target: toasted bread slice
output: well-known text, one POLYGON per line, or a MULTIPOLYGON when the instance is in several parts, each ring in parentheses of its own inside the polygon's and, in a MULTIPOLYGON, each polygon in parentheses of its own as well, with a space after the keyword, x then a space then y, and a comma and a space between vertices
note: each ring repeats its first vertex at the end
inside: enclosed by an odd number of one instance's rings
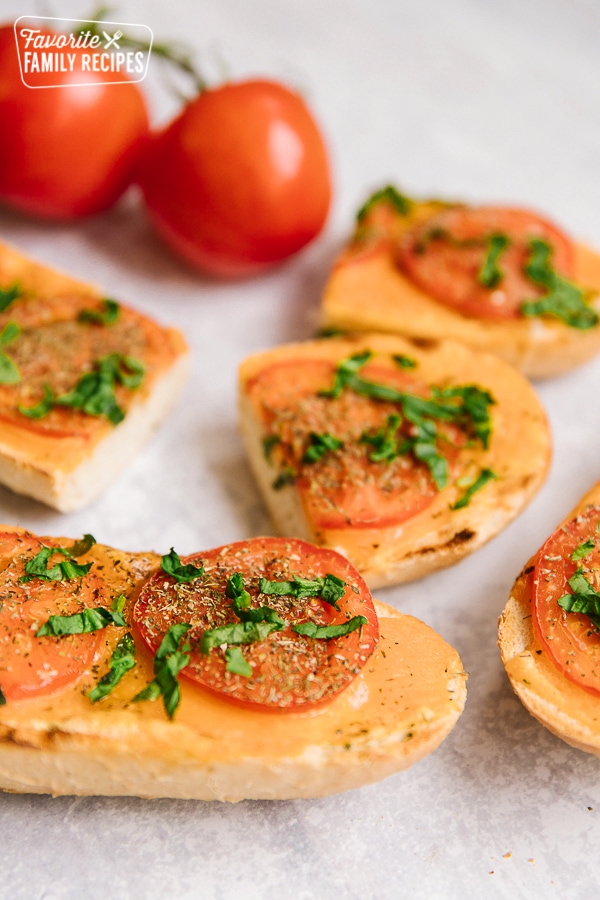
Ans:
MULTIPOLYGON (((299 537, 342 552, 357 567, 371 588, 409 581, 455 563, 496 535, 521 511, 545 481, 551 454, 551 440, 544 410, 529 383, 509 365, 493 355, 477 353, 454 341, 432 342, 426 345, 389 335, 375 334, 288 345, 251 356, 240 368, 240 399, 241 425, 250 463, 279 533, 299 537), (380 365, 394 366, 393 356, 406 357, 415 362, 414 376, 427 385, 447 387, 473 384, 490 392, 495 401, 491 408, 492 431, 488 449, 473 440, 459 452, 453 475, 444 489, 437 491, 427 506, 402 520, 400 515, 389 521, 375 516, 372 525, 347 523, 330 527, 315 521, 296 483, 281 484, 276 466, 266 458, 264 441, 269 441, 268 412, 251 392, 258 375, 272 369, 275 380, 280 365, 295 361, 308 365, 317 360, 335 364, 347 356, 371 350, 380 365), (462 508, 450 508, 464 495, 463 478, 473 481, 483 469, 493 470, 495 477, 462 508)), ((296 420, 298 434, 303 430, 302 411, 292 406, 288 414, 296 420)), ((368 474, 369 481, 386 478, 387 468, 368 474)), ((316 486, 326 499, 330 494, 327 482, 316 486)), ((304 434, 311 429, 304 423, 304 434)), ((357 493, 365 486, 358 484, 357 493)))
MULTIPOLYGON (((554 664, 537 637, 532 623, 531 604, 531 585, 532 559, 518 577, 513 587, 507 604, 499 620, 499 646, 502 660, 514 691, 527 709, 539 722, 567 743, 581 750, 600 756, 600 699, 566 678, 554 664)), ((600 505, 600 485, 596 485, 565 519, 563 524, 583 513, 591 505, 600 505)))
MULTIPOLYGON (((169 721, 160 703, 131 703, 132 698, 153 678, 153 659, 136 631, 137 663, 109 696, 93 705, 86 695, 103 674, 123 628, 106 627, 92 664, 85 667, 72 685, 42 697, 14 700, 0 707, 0 789, 19 792, 89 795, 120 795, 238 801, 245 798, 284 799, 322 796, 367 784, 406 768, 437 747, 452 729, 463 710, 466 694, 466 676, 458 654, 428 626, 383 604, 376 603, 380 632, 378 649, 350 686, 325 705, 303 713, 263 713, 235 705, 181 679, 181 702, 173 721, 169 721)), ((147 576, 158 567, 161 558, 154 554, 127 553, 96 545, 77 561, 94 563, 104 578, 107 596, 126 595, 123 616, 131 623, 133 605, 147 576)))
POLYGON ((105 299, 99 290, 34 262, 7 245, 0 245, 0 289, 3 302, 0 317, 0 333, 17 333, 1 350, 13 365, 13 381, 0 383, 0 482, 16 492, 27 495, 64 512, 75 510, 92 501, 134 456, 168 412, 180 392, 188 370, 188 353, 182 335, 174 329, 161 327, 146 316, 105 299), (119 412, 111 411, 110 402, 101 401, 92 413, 80 408, 86 397, 72 397, 84 378, 100 377, 103 364, 105 368, 102 390, 112 393, 119 412), (114 378, 107 369, 111 367, 121 367, 114 378), (71 397, 71 405, 63 405, 60 398, 71 397), (43 400, 51 399, 44 414, 43 400), (132 367, 144 375, 136 377, 132 367))
MULTIPOLYGON (((397 241, 409 226, 436 214, 443 205, 438 203, 415 203, 408 215, 396 215, 378 222, 378 228, 386 230, 384 239, 365 245, 353 239, 335 263, 324 292, 322 304, 322 323, 325 328, 360 332, 381 331, 419 340, 455 339, 475 349, 495 354, 509 362, 530 378, 539 379, 555 376, 587 361, 600 351, 600 325, 583 331, 550 317, 491 320, 464 315, 421 290, 397 265, 395 249, 397 241)), ((585 245, 576 242, 573 280, 594 295, 593 307, 600 312, 600 255, 585 245)))

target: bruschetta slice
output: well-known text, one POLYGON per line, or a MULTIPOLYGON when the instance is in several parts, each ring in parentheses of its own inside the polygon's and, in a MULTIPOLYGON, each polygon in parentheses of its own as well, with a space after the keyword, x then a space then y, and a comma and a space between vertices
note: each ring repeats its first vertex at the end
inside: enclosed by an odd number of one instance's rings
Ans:
POLYGON ((533 559, 529 561, 517 579, 499 622, 499 645, 502 659, 513 689, 530 713, 554 734, 578 749, 600 756, 600 521, 600 485, 596 485, 551 535, 533 559))
POLYGON ((165 416, 179 394, 187 373, 188 354, 182 335, 174 329, 162 327, 149 318, 105 296, 95 288, 40 265, 3 243, 0 247, 0 482, 18 493, 30 496, 64 512, 78 509, 93 500, 138 451, 165 416))
POLYGON ((389 186, 375 193, 359 212, 355 232, 335 264, 323 296, 323 325, 328 329, 389 332, 420 340, 456 339, 473 348, 497 354, 534 379, 557 375, 588 360, 600 350, 600 256, 583 244, 572 241, 561 229, 534 211, 506 207, 474 206, 436 201, 413 201, 389 186))
POLYGON ((278 531, 338 550, 355 564, 371 588, 411 580, 460 560, 499 532, 523 509, 545 480, 552 446, 544 410, 529 383, 513 368, 495 356, 475 352, 453 341, 422 343, 388 335, 372 334, 350 338, 334 338, 280 347, 249 357, 240 368, 241 426, 251 465, 278 531))
POLYGON ((0 789, 20 792, 236 800, 247 798, 280 799, 321 796, 364 785, 406 768, 439 745, 459 718, 466 698, 466 675, 457 652, 425 624, 373 600, 361 576, 341 555, 296 540, 256 538, 180 558, 178 554, 128 553, 95 544, 90 534, 79 541, 37 537, 21 529, 0 527, 0 579, 4 600, 0 613, 0 789))

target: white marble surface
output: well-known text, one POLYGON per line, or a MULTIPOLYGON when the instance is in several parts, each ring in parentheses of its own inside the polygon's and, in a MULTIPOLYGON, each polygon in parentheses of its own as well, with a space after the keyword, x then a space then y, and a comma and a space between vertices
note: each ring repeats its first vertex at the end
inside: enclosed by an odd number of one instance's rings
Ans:
MULTIPOLYGON (((600 76, 600 7, 591 0, 507 0, 503 2, 336 0, 300 4, 281 0, 174 0, 168 3, 122 0, 114 19, 149 24, 157 35, 187 39, 212 62, 221 54, 234 72, 269 73, 303 87, 327 134, 335 166, 336 199, 326 234, 303 255, 261 279, 232 285, 207 283, 173 259, 150 233, 133 197, 111 212, 76 226, 52 227, 0 212, 0 235, 47 262, 98 282, 107 292, 185 329, 194 353, 193 375, 177 411, 135 463, 93 507, 64 517, 0 489, 0 519, 48 533, 77 535, 90 530, 101 541, 131 549, 176 547, 181 554, 267 531, 270 525, 245 462, 234 415, 236 363, 253 350, 309 335, 327 268, 359 202, 369 189, 393 178, 409 192, 521 203, 543 209, 575 234, 600 245, 600 76)), ((459 566, 415 584, 379 592, 382 599, 426 620, 460 650, 470 675, 467 711, 440 750, 412 769, 375 786, 323 800, 276 803, 244 802, 235 806, 188 802, 0 796, 0 895, 13 898, 187 897, 302 898, 584 898, 597 896, 599 877, 600 762, 565 745, 532 720, 511 692, 496 649, 496 621, 516 572, 553 526, 600 476, 598 445, 600 360, 539 388, 556 437, 554 463, 547 485, 526 512, 495 541, 459 566)), ((74 16, 90 14, 88 2, 2 0, 4 17, 35 13, 74 16)), ((174 108, 152 71, 149 83, 156 120, 163 120, 174 108)))

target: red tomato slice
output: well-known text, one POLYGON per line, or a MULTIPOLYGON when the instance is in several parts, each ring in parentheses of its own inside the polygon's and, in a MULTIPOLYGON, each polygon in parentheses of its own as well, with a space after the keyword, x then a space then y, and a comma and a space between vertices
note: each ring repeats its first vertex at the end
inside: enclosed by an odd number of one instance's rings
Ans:
MULTIPOLYGON (((399 410, 393 404, 369 399, 346 389, 337 399, 321 397, 318 392, 333 385, 336 364, 330 361, 298 358, 270 366, 249 381, 246 388, 270 434, 278 435, 282 441, 272 449, 272 459, 282 467, 289 466, 298 472, 297 483, 308 518, 316 528, 360 528, 383 527, 401 523, 422 511, 432 502, 438 491, 427 467, 408 453, 389 462, 371 462, 369 455, 373 448, 359 441, 364 432, 374 433, 384 426, 389 416, 399 410), (301 462, 312 432, 330 434, 344 441, 344 447, 334 453, 328 453, 318 462, 309 464, 301 462)), ((369 362, 359 372, 364 378, 422 396, 428 395, 426 386, 405 372, 369 362)), ((465 441, 457 429, 440 427, 440 433, 447 437, 449 442, 443 452, 452 464, 456 457, 455 444, 465 441)), ((399 432, 406 437, 409 432, 409 423, 403 423, 399 432)))
POLYGON ((579 566, 583 568, 588 581, 598 589, 600 578, 600 535, 598 531, 600 520, 600 507, 592 506, 587 511, 559 529, 548 539, 536 556, 532 578, 532 606, 533 620, 537 635, 554 663, 567 679, 591 693, 600 696, 600 635, 595 629, 586 615, 567 612, 558 605, 558 599, 572 591, 568 582, 579 566), (572 562, 571 555, 575 549, 590 538, 595 538, 596 548, 580 560, 572 562))
POLYGON ((91 664, 101 638, 99 633, 56 637, 48 636, 37 638, 35 633, 48 619, 50 615, 69 615, 80 612, 86 607, 102 605, 103 582, 92 570, 76 582, 47 582, 39 579, 26 583, 20 582, 20 577, 25 574, 25 563, 39 552, 43 546, 53 546, 50 540, 44 545, 38 538, 27 534, 1 533, 0 538, 0 592, 2 599, 0 606, 0 688, 8 701, 49 694, 75 682, 91 664))
POLYGON ((134 621, 151 651, 155 653, 169 628, 178 622, 193 623, 187 637, 192 647, 190 664, 182 670, 182 675, 224 699, 265 711, 296 712, 312 708, 330 700, 353 681, 374 651, 379 637, 378 622, 369 590, 355 568, 336 552, 317 548, 303 541, 291 539, 258 538, 235 543, 186 558, 183 563, 205 564, 205 575, 188 584, 178 584, 162 571, 145 583, 134 610, 134 621), (288 624, 283 631, 271 633, 266 640, 241 646, 243 657, 253 670, 250 678, 228 672, 223 647, 215 648, 206 656, 199 651, 198 645, 205 630, 239 622, 225 593, 227 581, 235 573, 242 573, 245 587, 252 597, 252 607, 269 606, 288 624), (309 579, 334 574, 346 583, 345 595, 339 602, 339 611, 319 598, 299 599, 289 596, 259 594, 260 577, 280 581, 293 580, 293 574, 309 579), (342 624, 358 614, 367 617, 368 623, 350 634, 329 640, 314 639, 294 633, 290 625, 311 621, 319 625, 342 624))
POLYGON ((545 289, 533 283, 523 272, 530 252, 528 243, 533 237, 546 241, 553 247, 552 267, 564 277, 572 277, 574 262, 573 246, 568 237, 551 223, 532 212, 519 209, 488 207, 461 207, 447 210, 427 220, 408 232, 399 244, 397 252, 398 265, 421 289, 439 301, 467 316, 496 320, 519 318, 522 303, 545 294, 545 289), (479 284, 478 276, 487 254, 487 240, 493 233, 509 236, 510 243, 500 256, 497 264, 504 276, 497 286, 490 288, 479 284))

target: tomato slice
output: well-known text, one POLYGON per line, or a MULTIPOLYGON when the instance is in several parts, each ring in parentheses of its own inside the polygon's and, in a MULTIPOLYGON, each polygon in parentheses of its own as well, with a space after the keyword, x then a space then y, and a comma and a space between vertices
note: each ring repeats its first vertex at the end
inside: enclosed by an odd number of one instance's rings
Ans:
POLYGON ((466 316, 495 320, 519 318, 521 305, 544 294, 546 290, 530 280, 524 270, 530 251, 529 242, 534 238, 548 242, 553 249, 552 264, 555 271, 568 278, 574 274, 574 252, 572 243, 566 235, 550 222, 527 210, 497 207, 459 207, 444 211, 409 230, 399 242, 397 250, 397 264, 423 291, 466 316), (498 267, 503 275, 494 287, 486 287, 479 282, 478 277, 486 258, 489 238, 495 234, 505 235, 510 241, 498 258, 498 267))
POLYGON ((556 530, 539 551, 535 559, 532 580, 532 609, 534 626, 539 639, 554 663, 567 679, 593 694, 600 696, 600 634, 591 623, 588 615, 567 612, 558 605, 558 599, 572 592, 568 582, 579 566, 583 568, 586 578, 597 590, 600 582, 600 535, 598 531, 600 520, 600 506, 591 506, 581 515, 556 530), (596 546, 580 560, 572 561, 570 556, 583 543, 593 538, 596 546))
POLYGON ((75 582, 68 581, 50 582, 39 579, 26 583, 19 581, 25 573, 25 564, 45 546, 57 546, 57 543, 49 540, 44 543, 31 534, 0 533, 0 687, 6 699, 10 701, 49 694, 76 682, 92 662, 101 638, 99 633, 76 635, 35 637, 36 632, 48 619, 50 615, 69 615, 80 612, 86 607, 103 605, 103 581, 92 571, 75 582))
MULTIPOLYGON (((308 519, 317 528, 371 528, 398 524, 418 514, 432 503, 438 491, 428 468, 409 454, 399 456, 390 462, 372 462, 369 457, 373 447, 359 441, 364 432, 373 433, 383 428, 390 415, 399 412, 394 404, 370 399, 347 389, 336 399, 319 396, 320 391, 332 386, 336 365, 333 361, 297 358, 269 366, 248 382, 246 389, 265 425, 268 434, 281 438, 271 451, 271 459, 283 469, 289 467, 298 473, 296 481, 308 519), (314 463, 303 463, 303 457, 312 433, 329 433, 343 441, 344 447, 314 463)), ((366 364, 359 372, 364 378, 421 396, 428 395, 427 386, 405 371, 385 367, 375 360, 366 364)), ((448 439, 443 452, 452 465, 457 455, 456 445, 465 441, 456 427, 440 426, 439 432, 448 439)), ((403 422, 397 436, 410 434, 410 423, 403 422)))
POLYGON ((176 623, 192 623, 187 636, 192 648, 190 664, 181 671, 182 676, 224 699, 263 711, 294 712, 312 708, 330 700, 353 681, 374 651, 379 635, 378 622, 369 590, 355 568, 337 552, 317 548, 303 541, 268 537, 239 542, 188 557, 183 563, 204 564, 205 575, 189 583, 178 584, 161 570, 145 584, 134 609, 134 621, 151 651, 155 653, 169 628, 176 623), (242 573, 245 588, 252 597, 252 607, 269 606, 288 624, 283 630, 273 632, 264 640, 240 646, 244 659, 252 668, 251 678, 229 672, 223 647, 214 648, 206 656, 197 648, 204 632, 215 627, 240 622, 225 594, 227 581, 235 573, 242 573), (259 578, 290 582, 295 575, 311 580, 328 574, 333 574, 345 582, 345 592, 336 609, 319 598, 298 599, 293 597, 259 594, 259 578), (367 624, 344 636, 327 640, 306 637, 293 631, 291 626, 311 621, 319 625, 343 624, 356 615, 365 616, 367 624))

